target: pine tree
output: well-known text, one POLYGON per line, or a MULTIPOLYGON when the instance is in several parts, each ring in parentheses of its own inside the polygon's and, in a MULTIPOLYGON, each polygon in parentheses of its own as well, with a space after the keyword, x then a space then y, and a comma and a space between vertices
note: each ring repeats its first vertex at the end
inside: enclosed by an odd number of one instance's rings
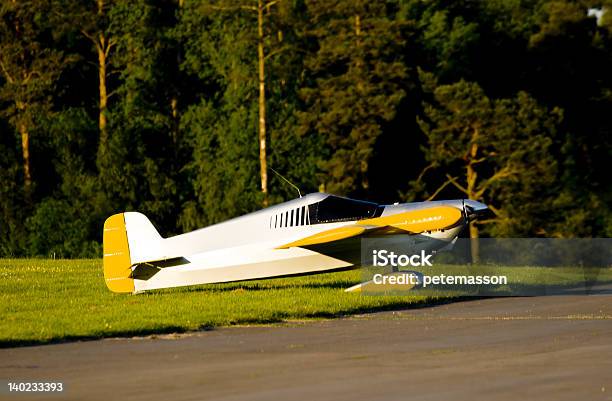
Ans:
MULTIPOLYGON (((426 192, 429 200, 434 199, 449 185, 455 188, 463 197, 486 203, 496 216, 492 220, 478 223, 495 223, 498 234, 511 233, 518 227, 536 234, 544 221, 534 218, 537 214, 548 206, 546 192, 556 179, 556 162, 549 151, 562 115, 559 109, 550 110, 540 105, 526 93, 520 92, 512 99, 490 99, 476 83, 462 81, 449 85, 439 85, 432 74, 421 72, 424 87, 431 95, 431 100, 424 105, 424 117, 418 120, 428 144, 422 149, 429 163, 415 184, 417 188, 427 179, 431 183, 432 173, 441 171, 446 180, 432 192, 426 192)), ((470 238, 479 238, 478 224, 473 222, 470 226, 470 238)), ((478 259, 478 249, 473 247, 473 258, 478 259)))
POLYGON ((306 107, 300 115, 300 130, 305 135, 321 135, 326 148, 320 164, 324 173, 323 182, 326 189, 334 193, 346 194, 359 189, 368 189, 368 169, 376 141, 386 123, 395 116, 397 105, 405 94, 402 88, 402 82, 407 76, 407 70, 400 57, 403 42, 399 22, 395 20, 391 5, 385 2, 359 1, 322 1, 315 0, 306 2, 310 24, 305 34, 314 47, 305 59, 308 81, 301 92, 306 107))

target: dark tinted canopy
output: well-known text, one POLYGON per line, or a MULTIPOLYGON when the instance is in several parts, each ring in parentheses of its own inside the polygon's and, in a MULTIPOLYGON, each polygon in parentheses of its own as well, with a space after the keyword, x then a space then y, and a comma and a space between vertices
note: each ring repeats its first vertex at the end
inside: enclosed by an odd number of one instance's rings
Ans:
POLYGON ((351 199, 331 195, 323 200, 309 206, 310 223, 313 224, 355 220, 375 217, 382 212, 382 208, 375 203, 351 199))

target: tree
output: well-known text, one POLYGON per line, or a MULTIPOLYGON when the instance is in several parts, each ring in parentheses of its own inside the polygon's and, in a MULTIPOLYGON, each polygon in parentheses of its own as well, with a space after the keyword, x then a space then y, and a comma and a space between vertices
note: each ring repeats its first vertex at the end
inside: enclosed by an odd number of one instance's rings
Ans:
POLYGON ((31 168, 31 133, 35 126, 38 118, 50 112, 52 108, 51 94, 67 60, 61 51, 54 49, 45 40, 51 33, 53 28, 46 16, 52 14, 53 2, 42 0, 21 1, 11 0, 0 4, 0 74, 5 81, 0 90, 0 101, 9 103, 3 112, 19 134, 21 141, 24 188, 26 199, 30 199, 33 182, 31 168))
POLYGON ((299 70, 293 49, 294 27, 289 23, 295 14, 291 3, 286 1, 275 2, 263 8, 263 15, 258 15, 259 3, 251 1, 203 3, 195 1, 185 3, 176 34, 177 41, 184 43, 182 70, 193 87, 198 87, 197 95, 186 110, 181 121, 186 143, 191 150, 191 161, 185 169, 194 194, 185 203, 181 219, 184 229, 214 222, 253 210, 256 206, 280 200, 279 191, 272 194, 269 187, 270 178, 267 165, 271 162, 286 161, 282 153, 299 148, 291 129, 299 70), (263 37, 258 27, 262 21, 263 37), (260 75, 263 67, 264 71, 263 82, 260 75), (276 154, 272 155, 270 149, 275 149, 276 154))
POLYGON ((76 20, 80 31, 93 45, 97 58, 98 82, 98 116, 99 138, 98 152, 99 156, 103 157, 107 151, 108 141, 108 118, 107 113, 109 102, 110 92, 108 86, 109 71, 108 70, 112 50, 116 43, 116 39, 111 36, 109 32, 109 21, 108 14, 109 10, 115 2, 114 0, 97 0, 93 9, 89 1, 74 3, 70 2, 66 4, 66 22, 69 23, 76 20))
MULTIPOLYGON (((267 206, 269 202, 268 195, 267 139, 266 98, 266 60, 284 49, 281 44, 274 51, 266 48, 273 45, 275 41, 271 39, 270 28, 273 8, 278 8, 278 3, 282 3, 282 0, 250 0, 240 1, 226 0, 201 4, 201 9, 203 13, 214 18, 215 14, 226 13, 240 14, 245 12, 257 15, 253 22, 256 27, 253 43, 256 43, 257 55, 258 108, 258 136, 260 175, 261 188, 263 207, 267 206)), ((282 32, 279 32, 277 43, 282 41, 282 32)), ((248 21, 252 18, 248 18, 244 21, 248 21)))
POLYGON ((214 9, 208 3, 186 2, 181 12, 176 37, 185 46, 181 68, 193 86, 198 88, 197 94, 186 110, 181 120, 181 128, 185 133, 185 143, 190 152, 185 171, 192 193, 185 198, 180 220, 181 227, 186 230, 213 223, 253 209, 254 205, 263 203, 257 188, 258 167, 257 104, 257 71, 256 22, 256 14, 214 9))
POLYGON ((27 234, 22 221, 29 211, 24 208, 24 196, 22 185, 20 181, 22 163, 19 160, 19 155, 13 128, 5 125, 0 119, 0 165, 0 255, 7 257, 23 256, 27 234))
MULTIPOLYGON (((438 85, 433 75, 421 71, 421 76, 425 90, 431 95, 431 100, 424 105, 424 115, 419 120, 419 124, 427 139, 427 144, 423 149, 429 164, 414 184, 424 190, 430 200, 436 198, 449 184, 467 198, 486 203, 494 213, 495 217, 488 221, 470 224, 470 238, 479 238, 478 224, 495 223, 498 233, 512 233, 512 228, 526 224, 532 233, 538 233, 540 221, 534 217, 547 203, 546 191, 556 180, 556 162, 549 151, 562 115, 559 109, 550 110, 541 106, 525 92, 520 92, 512 99, 490 99, 477 84, 463 81, 450 85, 438 85), (430 176, 436 170, 444 175, 445 181, 432 192, 428 192, 423 182, 426 175, 430 176)), ((472 241, 473 260, 478 261, 478 241, 472 241)))
MULTIPOLYGON (((186 163, 183 147, 184 138, 179 134, 180 122, 178 93, 183 84, 178 75, 179 49, 175 48, 175 38, 171 35, 177 23, 176 13, 180 13, 181 4, 174 2, 152 3, 147 0, 136 0, 128 2, 115 2, 106 9, 106 36, 113 38, 112 59, 108 69, 113 75, 109 87, 114 98, 108 109, 110 135, 106 154, 98 160, 100 180, 109 198, 108 203, 115 211, 127 207, 136 208, 155 217, 157 226, 165 233, 176 233, 176 217, 180 212, 179 190, 183 188, 179 181, 182 169, 186 163)), ((187 102, 185 97, 180 103, 187 102)))
POLYGON ((470 79, 473 74, 473 63, 478 60, 475 56, 481 52, 480 47, 484 42, 480 36, 479 25, 476 21, 467 21, 463 14, 469 14, 473 6, 462 1, 457 1, 452 4, 445 4, 437 2, 429 2, 415 1, 408 3, 407 10, 403 11, 416 20, 416 27, 419 34, 418 42, 422 49, 423 61, 435 69, 438 76, 445 80, 457 79, 461 77, 470 79))
POLYGON ((319 135, 325 144, 320 163, 325 189, 338 193, 349 193, 358 189, 365 190, 369 187, 368 168, 375 143, 385 124, 395 116, 397 106, 405 94, 401 83, 407 76, 407 70, 400 57, 403 40, 400 32, 401 24, 395 20, 391 6, 384 2, 306 1, 310 26, 305 33, 308 40, 312 42, 312 49, 307 55, 305 61, 307 80, 300 93, 306 106, 299 116, 299 129, 304 136, 319 135))
POLYGON ((306 0, 4 0, 0 5, 0 255, 36 255, 92 256, 98 252, 104 218, 117 211, 138 210, 148 214, 164 236, 214 223, 296 196, 295 189, 267 170, 271 167, 299 186, 303 193, 317 188, 390 203, 397 201, 398 191, 415 186, 405 197, 476 197, 493 206, 499 215, 473 229, 490 236, 610 236, 612 231, 612 184, 607 169, 612 153, 612 27, 612 0, 456 0, 451 2, 412 0, 365 2, 306 0), (418 69, 435 72, 436 80, 419 79, 418 69), (481 126, 479 135, 473 140, 474 124, 481 126), (58 235, 57 227, 70 235, 58 235))

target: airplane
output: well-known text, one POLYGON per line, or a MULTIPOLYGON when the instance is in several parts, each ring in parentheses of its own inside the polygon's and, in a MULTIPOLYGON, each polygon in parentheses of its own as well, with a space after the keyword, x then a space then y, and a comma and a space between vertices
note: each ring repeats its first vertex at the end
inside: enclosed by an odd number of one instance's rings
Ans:
POLYGON ((105 282, 109 290, 116 293, 139 293, 149 290, 212 283, 217 283, 319 273, 360 267, 361 238, 394 238, 402 242, 418 237, 427 249, 440 249, 452 244, 469 222, 484 214, 488 209, 485 204, 469 199, 431 201, 385 205, 323 193, 311 194, 184 234, 163 238, 145 215, 137 212, 126 212, 113 215, 105 221, 103 236, 103 266, 105 282))

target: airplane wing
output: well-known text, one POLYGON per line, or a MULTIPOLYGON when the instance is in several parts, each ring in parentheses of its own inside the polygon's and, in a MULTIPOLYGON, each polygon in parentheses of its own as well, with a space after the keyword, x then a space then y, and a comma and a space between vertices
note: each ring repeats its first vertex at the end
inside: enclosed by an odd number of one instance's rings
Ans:
POLYGON ((412 234, 416 234, 428 231, 433 231, 442 230, 454 226, 462 217, 462 213, 459 209, 448 206, 439 206, 431 208, 409 211, 392 215, 361 220, 351 225, 332 229, 279 246, 277 249, 285 249, 293 247, 301 247, 332 242, 361 235, 368 232, 383 230, 393 232, 402 231, 412 234))

